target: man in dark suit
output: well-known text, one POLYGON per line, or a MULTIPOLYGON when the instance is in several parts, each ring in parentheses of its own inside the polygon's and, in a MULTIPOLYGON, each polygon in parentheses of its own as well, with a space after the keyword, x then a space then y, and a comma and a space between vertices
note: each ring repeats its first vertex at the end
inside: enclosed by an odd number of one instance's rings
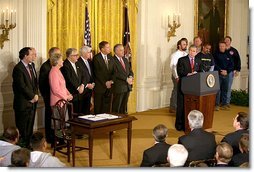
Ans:
POLYGON ((175 127, 178 131, 183 130, 185 130, 185 124, 184 105, 184 95, 181 90, 182 80, 183 77, 190 76, 196 74, 197 72, 201 72, 201 63, 202 63, 200 59, 195 57, 197 53, 197 49, 196 46, 192 45, 189 48, 189 54, 186 56, 182 57, 178 60, 177 67, 177 73, 179 77, 178 87, 177 94, 177 107, 176 116, 175 127))
POLYGON ((93 57, 94 81, 95 79, 94 98, 94 113, 96 114, 105 113, 109 113, 111 110, 112 92, 111 87, 112 89, 112 84, 114 84, 113 80, 114 68, 114 61, 110 53, 111 52, 109 43, 105 41, 99 42, 99 46, 100 52, 93 57))
POLYGON ((126 58, 124 58, 124 48, 122 44, 116 44, 114 47, 114 54, 115 52, 114 58, 115 62, 114 75, 113 95, 112 112, 124 114, 127 114, 127 106, 129 94, 132 89, 133 79, 134 75, 130 66, 130 64, 126 58))
POLYGON ((51 115, 52 113, 50 103, 50 94, 49 77, 49 73, 51 69, 50 58, 53 54, 57 53, 59 54, 61 53, 59 48, 55 47, 53 47, 48 51, 49 59, 43 63, 40 69, 39 78, 39 89, 44 101, 45 109, 44 121, 45 123, 45 131, 46 141, 49 143, 53 143, 53 131, 51 128, 51 115))
POLYGON ((155 140, 155 142, 154 146, 150 147, 150 148, 145 150, 143 154, 143 158, 140 166, 143 167, 151 167, 155 165, 168 163, 167 162, 167 158, 168 150, 171 145, 170 145, 166 143, 166 139, 168 132, 168 131, 167 127, 162 124, 158 124, 153 130, 153 136, 155 140))
POLYGON ((14 95, 14 101, 13 105, 15 113, 15 119, 16 125, 19 130, 21 137, 20 142, 21 146, 29 147, 30 141, 31 136, 32 136, 35 117, 35 115, 34 111, 36 111, 36 104, 38 100, 38 90, 36 85, 35 76, 31 65, 30 64, 32 61, 33 56, 32 53, 33 53, 31 48, 29 47, 23 47, 19 52, 19 54, 20 62, 14 67, 12 75, 13 79, 13 84, 12 84, 14 95))
POLYGON ((84 77, 79 63, 77 63, 79 56, 78 51, 74 48, 68 48, 66 51, 66 55, 67 59, 64 61, 63 66, 61 69, 61 71, 65 79, 66 83, 66 87, 68 90, 73 96, 72 102, 73 106, 73 111, 76 113, 85 113, 84 107, 83 104, 84 98, 84 94, 83 94, 85 86, 83 81, 84 77))
POLYGON ((78 60, 79 65, 80 63, 80 68, 82 72, 84 77, 83 79, 85 88, 84 91, 84 100, 82 105, 84 110, 83 114, 90 114, 90 108, 92 92, 95 85, 93 75, 93 71, 91 62, 92 48, 88 46, 83 46, 80 50, 80 57, 78 60))
POLYGON ((238 112, 238 113, 234 119, 233 124, 234 129, 235 127, 235 131, 227 134, 221 141, 222 142, 226 142, 232 146, 233 150, 233 154, 235 155, 239 153, 240 153, 239 146, 239 142, 242 135, 242 134, 247 133, 249 133, 248 129, 249 127, 249 121, 248 114, 244 112, 238 112))
POLYGON ((205 160, 214 158, 216 146, 215 136, 211 133, 204 131, 203 127, 203 123, 204 119, 203 115, 200 111, 196 110, 192 110, 188 115, 188 120, 191 131, 188 135, 184 135, 180 137, 179 136, 178 143, 183 145, 188 151, 188 157, 187 162, 198 160, 205 160))

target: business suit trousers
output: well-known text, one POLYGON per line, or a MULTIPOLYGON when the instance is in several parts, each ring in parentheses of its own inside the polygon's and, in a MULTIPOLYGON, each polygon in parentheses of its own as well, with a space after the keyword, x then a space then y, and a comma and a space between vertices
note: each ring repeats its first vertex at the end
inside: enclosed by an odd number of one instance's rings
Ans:
POLYGON ((45 120, 44 118, 45 126, 45 133, 46 141, 49 143, 53 143, 54 139, 53 132, 54 132, 52 128, 51 130, 51 118, 52 112, 50 104, 50 99, 49 95, 47 98, 46 96, 44 97, 43 98, 45 106, 45 120))
POLYGON ((111 112, 112 96, 112 94, 111 93, 107 94, 101 93, 95 93, 94 96, 94 114, 109 113, 111 112))
POLYGON ((178 130, 185 130, 185 117, 184 113, 185 115, 184 108, 184 95, 181 90, 181 84, 180 82, 182 81, 179 81, 177 89, 177 104, 176 115, 175 128, 178 130))
POLYGON ((222 107, 223 106, 227 104, 227 95, 228 91, 229 79, 229 75, 223 76, 224 75, 219 75, 220 89, 217 94, 216 97, 216 106, 219 106, 221 102, 222 107))
POLYGON ((113 112, 123 114, 127 114, 127 106, 129 94, 129 91, 121 93, 114 93, 113 96, 112 111, 113 112))
POLYGON ((176 110, 177 104, 177 82, 175 78, 174 79, 173 74, 171 78, 173 83, 173 88, 171 93, 170 104, 170 109, 176 110))
POLYGON ((36 104, 35 106, 35 108, 33 104, 33 107, 29 108, 25 109, 27 110, 21 111, 15 110, 15 119, 16 127, 18 128, 20 135, 20 142, 22 145, 23 146, 29 148, 30 144, 30 139, 33 133, 33 129, 35 117, 36 104))
POLYGON ((90 114, 91 99, 92 93, 87 93, 88 94, 85 94, 83 102, 82 100, 81 113, 86 115, 89 114, 90 114))

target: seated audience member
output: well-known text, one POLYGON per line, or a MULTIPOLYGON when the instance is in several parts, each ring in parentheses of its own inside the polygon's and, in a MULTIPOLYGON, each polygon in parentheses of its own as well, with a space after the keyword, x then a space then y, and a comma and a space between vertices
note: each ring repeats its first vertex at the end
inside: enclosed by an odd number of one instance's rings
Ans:
POLYGON ((186 161, 188 156, 188 152, 184 146, 180 144, 173 144, 168 150, 168 154, 167 159, 170 164, 170 167, 183 167, 186 161))
POLYGON ((239 149, 239 141, 243 133, 249 133, 248 129, 249 127, 249 123, 248 114, 244 112, 239 112, 236 116, 233 121, 233 126, 235 129, 235 131, 226 135, 222 140, 221 142, 226 142, 232 146, 233 150, 233 154, 235 155, 239 153, 241 153, 239 149))
POLYGON ((27 167, 29 166, 30 156, 30 151, 26 148, 22 148, 18 149, 12 152, 11 157, 11 165, 8 166, 10 167, 27 167))
POLYGON ((159 164, 163 164, 167 163, 167 152, 170 145, 165 142, 168 132, 168 131, 167 127, 162 124, 158 124, 153 130, 153 136, 155 140, 155 145, 150 148, 145 150, 143 154, 143 158, 142 162, 140 166, 143 167, 151 167, 154 165, 159 164))
POLYGON ((249 166, 249 162, 246 162, 242 164, 238 167, 244 168, 248 168, 249 166))
POLYGON ((184 145, 184 146, 188 151, 188 157, 187 161, 205 160, 214 158, 214 157, 216 146, 215 136, 211 133, 207 132, 202 128, 204 119, 203 115, 200 111, 196 110, 192 110, 188 115, 188 120, 191 131, 189 134, 179 137, 178 142, 180 144, 184 145))
POLYGON ((241 152, 242 153, 239 153, 233 156, 229 164, 230 166, 234 166, 237 167, 241 165, 246 162, 249 162, 249 134, 245 133, 241 136, 239 143, 239 148, 241 152))
POLYGON ((11 156, 12 152, 18 149, 20 149, 20 146, 16 145, 19 139, 19 132, 17 128, 15 127, 10 127, 6 128, 3 134, 3 140, 0 140, 0 157, 4 158, 0 161, 0 166, 5 166, 5 167, 11 164, 11 156))
POLYGON ((217 145, 216 150, 215 158, 217 162, 218 163, 214 166, 217 167, 226 167, 230 166, 228 164, 230 161, 233 155, 233 150, 231 146, 230 144, 229 146, 229 144, 225 142, 222 142, 217 145))
POLYGON ((31 157, 29 165, 29 167, 65 167, 65 164, 61 162, 58 158, 53 156, 49 153, 46 152, 47 144, 46 140, 44 136, 41 132, 36 132, 32 135, 31 140, 31 147, 33 150, 31 153, 31 157))

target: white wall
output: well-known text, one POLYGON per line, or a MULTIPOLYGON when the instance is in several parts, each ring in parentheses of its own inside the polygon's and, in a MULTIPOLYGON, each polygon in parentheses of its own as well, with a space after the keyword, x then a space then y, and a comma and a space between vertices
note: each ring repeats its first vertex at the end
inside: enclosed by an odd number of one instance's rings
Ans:
MULTIPOLYGON (((38 58, 35 63, 38 72, 40 64, 46 59, 46 40, 47 36, 46 31, 47 0, 0 0, 0 11, 1 11, 7 8, 17 10, 17 25, 14 29, 9 32, 9 41, 4 42, 4 48, 0 50, 0 134, 5 126, 15 125, 14 111, 12 106, 13 102, 12 81, 12 71, 14 66, 19 62, 18 53, 20 49, 26 46, 30 46, 34 47, 37 51, 38 58)), ((38 106, 35 124, 35 129, 39 128, 43 126, 42 113, 43 109, 42 108, 43 103, 40 98, 40 102, 38 106)))
MULTIPOLYGON (((172 87, 171 75, 171 71, 169 70, 170 56, 176 49, 176 43, 180 38, 185 37, 190 41, 192 41, 194 34, 194 4, 195 0, 140 0, 139 3, 137 30, 138 30, 137 77, 137 111, 143 111, 149 109, 154 109, 169 106, 172 87), (176 30, 176 37, 171 38, 169 42, 167 40, 167 15, 170 13, 181 13, 181 20, 182 26, 176 30)), ((229 35, 231 35, 233 39, 233 46, 238 49, 242 60, 242 71, 240 77, 236 78, 233 84, 233 88, 238 89, 246 89, 248 80, 248 72, 246 64, 247 40, 247 36, 249 32, 248 27, 248 0, 229 0, 229 35)))

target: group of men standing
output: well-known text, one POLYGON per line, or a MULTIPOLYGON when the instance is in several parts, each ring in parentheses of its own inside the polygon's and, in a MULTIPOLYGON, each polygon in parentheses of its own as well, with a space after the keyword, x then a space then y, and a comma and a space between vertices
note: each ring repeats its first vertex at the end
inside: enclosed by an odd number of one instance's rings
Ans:
POLYGON ((239 54, 237 50, 231 46, 232 38, 227 35, 223 40, 219 42, 219 47, 217 51, 211 53, 211 44, 207 43, 202 44, 202 41, 200 37, 195 37, 193 41, 195 43, 189 47, 189 51, 187 54, 188 40, 185 38, 180 39, 177 43, 177 51, 172 54, 171 57, 170 67, 172 71, 173 90, 172 91, 170 101, 170 106, 169 113, 176 113, 176 117, 175 128, 180 131, 181 130, 185 130, 184 113, 184 95, 181 89, 181 79, 184 77, 196 74, 198 72, 218 71, 219 75, 220 89, 216 96, 216 103, 215 110, 218 111, 219 109, 224 110, 230 110, 231 88, 234 77, 238 76, 241 69, 241 62, 239 54))
MULTIPOLYGON (((134 75, 129 62, 124 53, 124 48, 122 44, 116 44, 114 47, 114 57, 111 56, 110 44, 106 41, 101 41, 99 45, 100 52, 93 57, 92 56, 92 48, 87 46, 80 47, 80 55, 75 48, 68 48, 66 51, 66 58, 61 68, 61 72, 64 77, 66 83, 66 87, 72 96, 73 111, 76 113, 85 114, 90 114, 91 106, 91 98, 94 94, 94 114, 107 113, 118 113, 127 114, 127 105, 129 93, 132 89, 134 75)), ((49 74, 52 67, 50 63, 50 58, 55 54, 61 54, 59 47, 53 47, 48 51, 49 59, 40 66, 39 78, 37 81, 37 75, 33 62, 36 58, 36 52, 34 48, 29 47, 25 47, 20 50, 19 54, 20 62, 14 67, 12 77, 13 75, 14 108, 16 125, 20 132, 21 138, 21 145, 25 147, 29 147, 30 139, 32 135, 36 109, 39 96, 38 90, 39 89, 45 104, 45 132, 47 143, 53 143, 53 132, 51 128, 51 117, 50 92, 51 88, 49 82, 49 74)))

